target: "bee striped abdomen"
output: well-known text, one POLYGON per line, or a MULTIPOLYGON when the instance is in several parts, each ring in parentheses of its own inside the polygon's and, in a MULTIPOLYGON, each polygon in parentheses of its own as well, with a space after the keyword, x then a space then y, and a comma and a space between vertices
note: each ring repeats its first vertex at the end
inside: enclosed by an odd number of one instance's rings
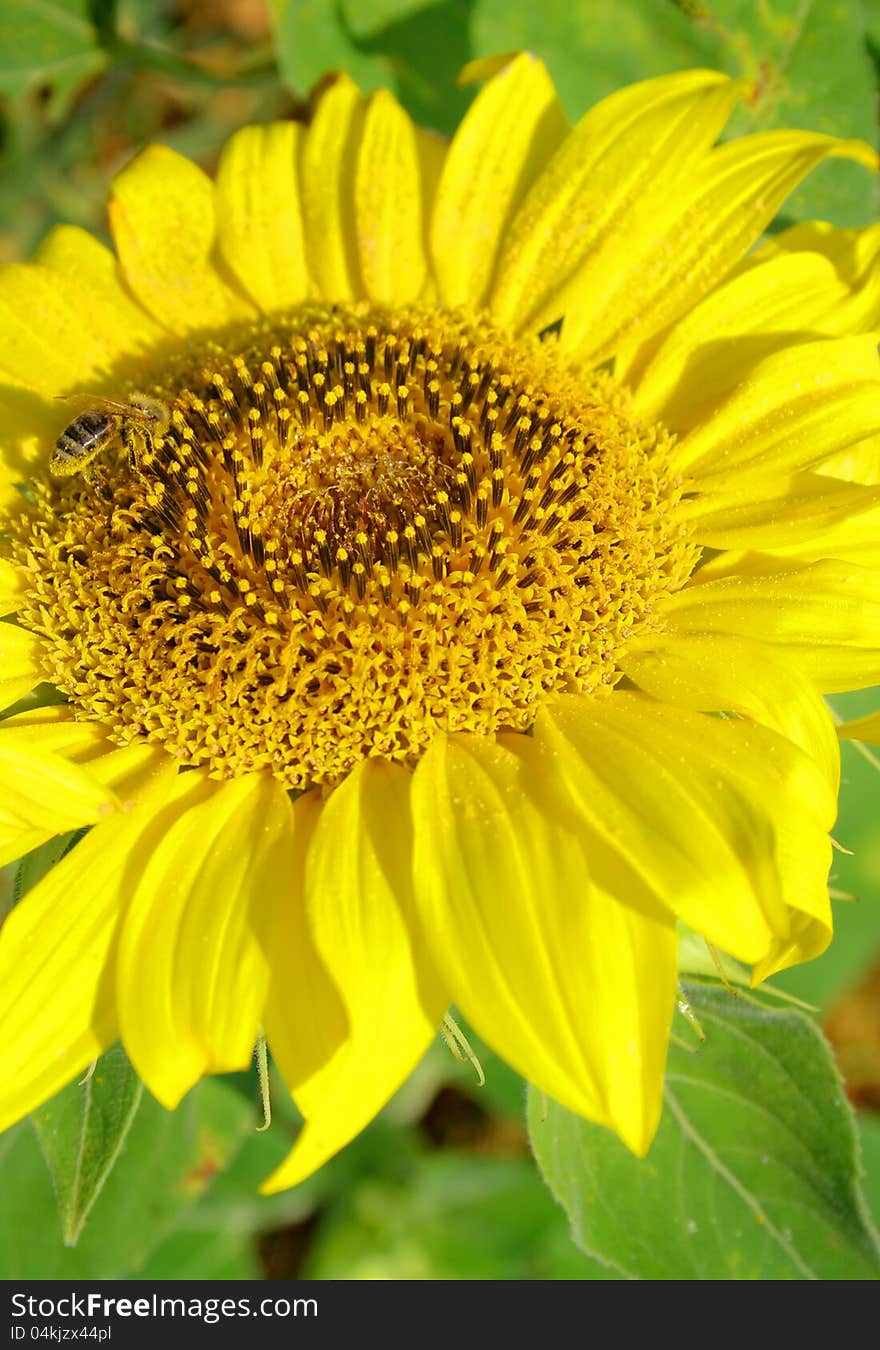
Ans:
POLYGON ((83 414, 60 435, 54 446, 51 467, 55 473, 74 473, 94 458, 115 433, 114 422, 103 413, 94 412, 83 414))

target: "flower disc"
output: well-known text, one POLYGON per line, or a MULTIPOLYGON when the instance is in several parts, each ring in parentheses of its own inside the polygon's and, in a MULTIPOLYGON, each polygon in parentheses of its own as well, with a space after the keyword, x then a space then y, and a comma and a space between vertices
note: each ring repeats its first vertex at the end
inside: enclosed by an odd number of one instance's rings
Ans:
POLYGON ((44 638, 46 673, 85 714, 101 719, 121 742, 147 736, 183 761, 228 777, 267 766, 290 788, 335 784, 365 756, 381 755, 413 765, 438 730, 527 730, 542 698, 553 692, 598 693, 616 683, 622 644, 647 621, 657 597, 683 585, 694 563, 676 514, 678 487, 666 474, 666 434, 635 422, 610 376, 577 376, 558 359, 553 342, 513 342, 450 315, 391 314, 354 308, 348 313, 311 309, 178 360, 146 393, 170 411, 168 430, 154 436, 120 414, 118 445, 78 476, 38 483, 33 508, 17 526, 17 557, 31 575, 23 619, 44 638))

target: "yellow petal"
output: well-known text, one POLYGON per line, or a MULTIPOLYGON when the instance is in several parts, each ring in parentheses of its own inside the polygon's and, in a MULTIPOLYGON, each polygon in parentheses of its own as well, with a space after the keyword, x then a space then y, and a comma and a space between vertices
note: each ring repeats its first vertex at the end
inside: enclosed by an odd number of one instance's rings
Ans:
POLYGON ((26 578, 22 570, 5 558, 0 558, 0 618, 15 612, 21 603, 26 586, 26 578))
POLYGON ((850 294, 829 259, 810 252, 778 255, 733 277, 707 295, 671 327, 641 370, 627 376, 634 387, 634 405, 646 420, 660 420, 679 434, 699 424, 736 386, 745 380, 758 360, 794 342, 825 333, 825 317, 850 294))
POLYGON ((349 1020, 349 1035, 327 1064, 293 1090, 306 1122, 291 1154, 263 1186, 271 1191, 295 1184, 314 1170, 359 1132, 376 1114, 407 1077, 432 1042, 448 1002, 416 926, 411 879, 412 852, 408 773, 402 768, 373 758, 362 762, 333 793, 322 810, 310 843, 306 881, 308 919, 317 952, 339 991, 349 1020))
POLYGON ((823 318, 821 331, 841 335, 876 330, 880 324, 880 224, 858 229, 839 229, 826 222, 817 221, 799 224, 777 234, 749 259, 744 260, 744 265, 749 266, 780 255, 810 252, 824 256, 833 266, 840 281, 845 287, 845 295, 823 318))
POLYGON ((880 744, 880 713, 872 713, 857 719, 852 720, 837 726, 837 734, 841 739, 863 741, 873 744, 880 744))
POLYGON ((114 180, 109 201, 110 224, 125 281, 142 305, 164 328, 179 333, 217 328, 253 316, 253 307, 222 276, 213 258, 216 228, 213 182, 195 164, 165 146, 151 145, 137 156, 114 180))
POLYGON ((405 303, 416 298, 424 283, 427 267, 424 246, 423 205, 420 162, 415 127, 392 95, 381 89, 368 102, 355 175, 355 218, 361 275, 369 298, 382 304, 405 303))
MULTIPOLYGON (((568 284, 546 302, 531 321, 539 327, 565 314, 560 340, 563 348, 600 363, 629 341, 646 339, 684 313, 716 284, 759 236, 782 202, 812 168, 828 157, 848 157, 876 170, 877 154, 863 142, 838 140, 815 133, 786 131, 747 136, 715 148, 671 192, 667 176, 661 169, 656 184, 640 197, 614 235, 591 253, 568 284)), ((678 161, 678 150, 670 150, 670 161, 678 161)))
POLYGON ((364 100, 354 83, 344 74, 338 76, 323 95, 305 139, 300 158, 301 194, 309 270, 322 296, 330 301, 363 297, 364 290, 357 257, 354 200, 355 169, 364 123, 364 100))
MULTIPOLYGON (((106 323, 96 326, 89 322, 89 309, 85 288, 74 279, 31 264, 8 264, 0 270, 0 384, 23 385, 39 393, 55 395, 100 378, 126 349, 125 332, 112 333, 106 323)), ((4 390, 4 396, 14 397, 14 391, 4 390)))
POLYGON ((51 1097, 116 1039, 117 1028, 112 970, 118 922, 130 895, 131 880, 143 869, 176 814, 176 798, 189 789, 192 775, 178 775, 175 767, 155 777, 131 812, 95 826, 15 907, 0 929, 0 1088, 0 1130, 51 1097))
POLYGON ((218 246, 229 268, 262 312, 267 314, 296 305, 308 296, 310 290, 299 187, 298 160, 304 129, 293 121, 241 128, 227 143, 220 158, 215 186, 218 246))
POLYGON ((22 747, 31 748, 37 752, 48 751, 73 759, 108 748, 107 728, 101 723, 77 720, 73 706, 67 703, 59 703, 27 710, 4 719, 0 724, 0 744, 4 738, 10 738, 22 747))
MULTIPOLYGON (((38 394, 13 382, 8 383, 0 372, 0 510, 17 515, 22 508, 22 497, 15 485, 27 481, 37 464, 45 464, 50 449, 64 425, 64 406, 51 396, 38 394)), ((37 355, 28 365, 33 366, 40 360, 37 355)), ((70 374, 69 370, 63 377, 66 381, 70 374)))
POLYGON ((136 882, 120 938, 117 969, 119 1017, 122 1038, 134 1066, 157 1098, 171 1109, 202 1074, 248 1067, 258 1032, 268 981, 267 963, 254 934, 253 908, 287 904, 289 880, 281 867, 291 829, 290 805, 284 790, 270 774, 253 774, 218 785, 212 784, 180 812, 136 882))
POLYGON ((814 684, 798 667, 764 645, 744 637, 664 634, 660 632, 635 641, 621 658, 621 670, 642 690, 663 702, 702 712, 739 713, 786 736, 817 761, 832 790, 832 808, 839 784, 839 754, 832 719, 814 684))
POLYGON ((755 639, 781 649, 787 660, 792 660, 825 692, 838 692, 880 682, 880 573, 853 564, 825 561, 800 566, 760 554, 746 556, 741 571, 689 586, 658 605, 658 616, 669 634, 720 634, 755 639))
POLYGON ((61 755, 48 750, 37 750, 0 724, 0 781, 3 785, 3 796, 0 805, 0 867, 10 863, 57 834, 106 819, 118 809, 119 803, 115 795, 84 769, 69 762, 61 755))
POLYGON ((54 753, 86 770, 93 780, 116 793, 122 810, 127 811, 138 803, 153 777, 172 762, 165 750, 152 744, 135 742, 121 748, 110 739, 110 728, 102 723, 77 720, 72 705, 56 704, 27 711, 5 719, 0 724, 0 744, 13 743, 24 752, 54 753))
POLYGON ((305 907, 305 867, 309 844, 322 811, 320 791, 313 790, 300 796, 293 804, 293 826, 288 835, 282 872, 287 889, 286 902, 272 907, 261 907, 255 919, 257 935, 269 965, 270 979, 262 1023, 273 1056, 289 1088, 294 1094, 329 1062, 348 1036, 348 1020, 339 995, 316 951, 305 907))
POLYGON ((870 435, 880 423, 880 374, 876 338, 865 336, 797 344, 762 360, 713 413, 679 442, 672 455, 672 470, 698 479, 701 490, 721 491, 739 488, 744 470, 779 474, 816 465, 824 458, 870 435))
POLYGON ((599 702, 570 696, 540 711, 535 726, 535 744, 547 757, 547 772, 559 775, 559 810, 572 810, 585 834, 593 877, 626 905, 644 905, 647 897, 668 908, 712 942, 743 961, 760 962, 802 922, 814 925, 817 943, 827 944, 831 930, 826 881, 831 852, 826 833, 834 818, 835 798, 816 763, 790 741, 765 728, 665 706, 638 694, 618 692, 599 702))
POLYGON ((504 745, 481 737, 437 738, 418 766, 412 783, 416 840, 414 870, 417 896, 432 947, 453 997, 481 1036, 524 1076, 572 1110, 615 1129, 634 1152, 645 1153, 659 1118, 662 1078, 676 979, 676 949, 672 922, 651 919, 621 905, 591 879, 584 842, 562 821, 541 784, 548 766, 537 761, 529 737, 509 737, 504 745))
POLYGON ((873 435, 825 459, 817 468, 817 472, 849 481, 873 485, 880 485, 880 435, 873 435))
POLYGON ((0 710, 9 707, 45 679, 40 660, 40 643, 38 638, 29 631, 7 622, 0 622, 0 710))
POLYGON ((505 231, 526 192, 566 134, 568 124, 544 64, 529 53, 521 53, 503 67, 478 95, 454 136, 441 175, 431 227, 431 250, 443 304, 479 307, 490 283, 505 231))
MULTIPOLYGON (((660 199, 677 196, 717 136, 744 87, 717 72, 703 70, 661 77, 622 89, 593 107, 565 140, 528 193, 505 236, 496 280, 490 298, 490 310, 505 322, 520 328, 538 329, 566 314, 566 324, 576 321, 571 307, 562 302, 566 284, 593 257, 608 255, 611 265, 626 270, 624 255, 631 243, 637 249, 660 199), (648 198, 655 204, 647 217, 638 207, 648 198)), ((601 298, 585 302, 591 315, 602 310, 601 298)), ((642 270, 638 293, 650 280, 642 270)), ((614 285, 607 276, 600 291, 614 285)))
POLYGON ((34 261, 53 275, 77 286, 79 298, 78 312, 81 319, 110 345, 127 355, 138 349, 149 348, 161 340, 163 331, 121 285, 119 265, 115 256, 86 230, 70 225, 59 225, 53 229, 37 250, 34 261))
POLYGON ((875 540, 880 550, 880 488, 837 479, 818 473, 798 473, 784 477, 759 479, 746 475, 747 481, 727 493, 699 495, 682 503, 682 512, 689 518, 693 539, 709 548, 725 550, 798 550, 798 556, 840 557, 838 549, 875 540))

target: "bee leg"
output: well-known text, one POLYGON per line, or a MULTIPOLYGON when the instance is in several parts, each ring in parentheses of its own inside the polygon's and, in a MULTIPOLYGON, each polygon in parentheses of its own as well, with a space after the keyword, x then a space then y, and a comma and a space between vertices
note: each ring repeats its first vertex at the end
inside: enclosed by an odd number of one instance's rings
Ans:
POLYGON ((143 428, 129 428, 124 433, 124 442, 128 452, 129 466, 131 473, 135 475, 139 470, 140 460, 143 455, 150 456, 154 448, 151 434, 143 428))

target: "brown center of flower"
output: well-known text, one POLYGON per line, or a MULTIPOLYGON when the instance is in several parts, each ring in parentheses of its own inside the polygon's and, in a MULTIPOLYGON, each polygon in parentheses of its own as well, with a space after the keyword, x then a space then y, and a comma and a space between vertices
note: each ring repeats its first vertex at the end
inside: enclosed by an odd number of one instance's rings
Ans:
POLYGON ((577 376, 560 362, 552 343, 511 343, 490 330, 439 314, 352 311, 306 310, 239 340, 237 356, 212 347, 180 359, 146 392, 168 419, 118 421, 122 435, 81 473, 35 483, 33 507, 16 526, 14 551, 31 584, 20 619, 44 638, 46 672, 82 713, 103 721, 116 741, 149 738, 182 760, 227 777, 268 766, 289 788, 334 784, 365 755, 385 755, 412 765, 437 731, 527 730, 541 701, 556 692, 600 693, 618 680, 617 659, 629 635, 646 622, 658 597, 681 586, 694 561, 677 521, 678 488, 667 479, 665 435, 633 422, 610 376, 577 376))

